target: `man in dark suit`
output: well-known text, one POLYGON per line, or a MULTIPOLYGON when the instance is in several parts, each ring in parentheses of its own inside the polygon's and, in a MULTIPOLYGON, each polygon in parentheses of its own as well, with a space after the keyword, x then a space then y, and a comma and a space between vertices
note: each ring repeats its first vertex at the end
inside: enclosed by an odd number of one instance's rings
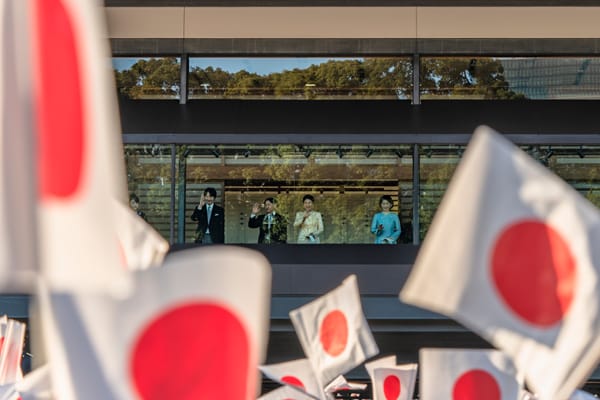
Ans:
POLYGON ((201 197, 199 205, 194 210, 191 219, 198 222, 198 226, 196 230, 196 237, 195 242, 204 244, 219 243, 224 243, 224 209, 214 203, 217 193, 214 188, 210 187, 206 189, 201 197))
POLYGON ((265 210, 265 214, 257 215, 260 209, 259 204, 255 202, 248 223, 248 227, 253 228, 259 228, 259 232, 258 243, 272 244, 273 243, 287 243, 287 233, 288 223, 287 219, 276 211, 276 201, 272 196, 264 200, 263 206, 265 210))

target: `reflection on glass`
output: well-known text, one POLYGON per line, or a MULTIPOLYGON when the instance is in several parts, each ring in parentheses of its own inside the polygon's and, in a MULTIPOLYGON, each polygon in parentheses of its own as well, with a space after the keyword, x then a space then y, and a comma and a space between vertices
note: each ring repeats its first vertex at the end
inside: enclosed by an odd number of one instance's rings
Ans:
POLYGON ((422 242, 430 226, 435 213, 464 151, 464 146, 448 145, 443 146, 420 146, 419 150, 420 154, 420 161, 419 216, 420 228, 419 237, 422 242))
MULTIPOLYGON (((203 190, 209 186, 218 189, 216 203, 225 208, 225 243, 257 243, 260 231, 247 226, 255 202, 261 204, 269 197, 277 198, 277 211, 288 218, 287 235, 289 243, 295 243, 300 231, 293 224, 296 213, 303 209, 303 196, 308 194, 314 197, 314 208, 321 213, 325 230, 319 235, 320 243, 373 243, 373 238, 370 229, 372 215, 379 209, 379 198, 386 193, 393 198, 402 223, 408 226, 404 231, 409 232, 412 212, 412 152, 409 146, 375 146, 359 145, 311 146, 310 145, 191 145, 178 147, 180 176, 185 176, 185 206, 183 210, 186 220, 183 242, 193 242, 195 226, 189 218, 203 190)), ((410 237, 401 237, 400 243, 410 242, 410 237)))
POLYGON ((171 176, 171 146, 149 145, 125 145, 125 157, 127 172, 128 188, 130 196, 130 206, 135 207, 139 215, 143 214, 143 218, 153 226, 167 241, 170 237, 170 220, 171 198, 170 194, 171 176))
POLYGON ((598 207, 600 207, 600 146, 565 146, 536 145, 532 146, 522 146, 523 150, 548 168, 572 186, 580 193, 598 207))
MULTIPOLYGON (((600 146, 567 146, 545 145, 527 145, 520 148, 560 177, 599 208, 600 206, 600 146)), ((419 211, 420 225, 420 239, 424 238, 461 156, 464 148, 459 146, 447 145, 449 146, 420 146, 420 207, 419 211)))
POLYGON ((409 99, 412 93, 412 63, 410 58, 190 58, 190 65, 188 82, 189 98, 196 99, 254 99, 311 100, 346 99, 350 100, 365 99, 409 99))
POLYGON ((422 57, 421 62, 421 99, 450 99, 455 100, 466 99, 507 100, 530 99, 600 99, 600 58, 520 57, 516 58, 462 57, 422 57))
POLYGON ((180 91, 180 59, 173 57, 166 57, 162 58, 112 58, 118 93, 123 96, 133 99, 178 99, 180 91))

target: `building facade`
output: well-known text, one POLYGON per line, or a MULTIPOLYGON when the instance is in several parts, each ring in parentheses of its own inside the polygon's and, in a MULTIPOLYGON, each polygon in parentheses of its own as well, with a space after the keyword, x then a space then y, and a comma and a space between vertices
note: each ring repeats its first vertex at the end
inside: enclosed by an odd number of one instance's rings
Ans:
MULTIPOLYGON (((484 123, 504 134, 600 206, 600 127, 597 117, 600 94, 600 1, 576 0, 104 0, 119 97, 129 189, 140 198, 140 206, 153 226, 177 249, 194 245, 195 224, 189 218, 205 187, 217 189, 217 202, 225 208, 225 241, 263 251, 273 266, 273 293, 268 363, 303 357, 288 316, 288 311, 335 287, 349 274, 357 274, 365 311, 382 354, 396 354, 400 362, 415 362, 419 347, 490 347, 484 340, 445 317, 398 302, 398 296, 445 189, 474 129, 484 123), (253 205, 269 197, 278 198, 277 210, 288 217, 288 245, 257 245, 257 231, 246 226, 253 205), (403 229, 397 245, 374 245, 371 221, 382 195, 391 195, 403 229), (318 246, 297 245, 293 219, 306 193, 315 196, 314 208, 323 214, 324 229, 318 246)), ((366 380, 365 370, 357 369, 348 376, 366 380)))

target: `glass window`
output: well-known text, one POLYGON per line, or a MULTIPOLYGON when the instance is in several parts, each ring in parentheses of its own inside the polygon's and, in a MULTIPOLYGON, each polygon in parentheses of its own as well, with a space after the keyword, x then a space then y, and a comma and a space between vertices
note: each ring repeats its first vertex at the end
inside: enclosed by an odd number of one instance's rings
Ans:
MULTIPOLYGON (((321 213, 324 230, 319 235, 319 243, 374 243, 375 236, 370 231, 373 215, 379 211, 379 200, 382 195, 392 196, 394 205, 392 212, 398 215, 404 232, 399 241, 411 244, 412 196, 412 149, 408 146, 327 145, 216 145, 191 145, 178 147, 178 153, 184 156, 178 157, 179 175, 187 177, 178 181, 178 194, 185 193, 185 205, 179 209, 178 221, 184 214, 186 223, 180 242, 191 242, 195 241, 197 224, 190 219, 206 187, 213 187, 217 193, 216 203, 225 209, 225 243, 258 243, 259 230, 247 227, 254 203, 262 204, 267 197, 277 198, 277 212, 287 217, 287 243, 298 242, 299 229, 294 227, 295 215, 303 212, 303 196, 310 193, 314 198, 313 210, 321 213)), ((265 213, 261 207, 259 214, 265 213)))
POLYGON ((439 100, 448 99, 455 100, 466 99, 507 100, 530 99, 592 99, 596 100, 600 98, 600 58, 521 57, 517 58, 469 57, 422 57, 421 62, 421 96, 422 100, 433 99, 439 100))
MULTIPOLYGON (((520 148, 564 180, 594 204, 600 208, 600 146, 564 146, 542 145, 527 145, 520 148)), ((420 205, 419 209, 420 229, 420 240, 424 238, 456 167, 462 156, 464 147, 452 145, 445 146, 420 146, 420 205)))
POLYGON ((190 58, 189 67, 188 90, 190 99, 244 99, 255 100, 266 99, 297 100, 386 99, 410 99, 412 94, 412 62, 410 58, 190 58))
POLYGON ((124 146, 127 172, 128 187, 130 198, 130 205, 166 239, 170 240, 171 192, 171 146, 151 145, 137 145, 129 144, 124 146))
POLYGON ((540 162, 568 183, 584 196, 598 207, 600 207, 600 146, 561 146, 538 145, 534 146, 524 146, 523 149, 540 162))
POLYGON ((449 145, 443 145, 439 146, 420 146, 419 151, 420 158, 419 219, 419 237, 422 242, 431 224, 434 215, 445 192, 464 151, 465 146, 449 145))
POLYGON ((179 99, 180 93, 180 58, 173 57, 151 58, 132 58, 116 57, 112 59, 118 93, 123 96, 133 99, 179 99))

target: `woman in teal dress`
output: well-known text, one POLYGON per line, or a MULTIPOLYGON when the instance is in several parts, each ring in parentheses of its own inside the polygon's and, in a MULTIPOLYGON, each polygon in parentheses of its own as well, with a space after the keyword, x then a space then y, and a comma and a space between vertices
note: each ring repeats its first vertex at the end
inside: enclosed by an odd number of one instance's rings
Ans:
POLYGON ((375 244, 396 244, 401 232, 401 227, 398 215, 390 211, 393 206, 393 201, 390 195, 383 195, 380 199, 379 204, 382 211, 374 215, 371 226, 371 232, 376 235, 375 244))

